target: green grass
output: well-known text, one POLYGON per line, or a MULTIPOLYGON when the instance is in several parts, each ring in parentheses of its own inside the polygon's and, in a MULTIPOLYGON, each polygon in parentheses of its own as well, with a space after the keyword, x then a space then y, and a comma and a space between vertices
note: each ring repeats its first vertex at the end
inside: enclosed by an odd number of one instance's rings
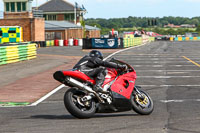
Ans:
POLYGON ((0 102, 0 106, 25 106, 30 104, 31 103, 25 102, 0 102))

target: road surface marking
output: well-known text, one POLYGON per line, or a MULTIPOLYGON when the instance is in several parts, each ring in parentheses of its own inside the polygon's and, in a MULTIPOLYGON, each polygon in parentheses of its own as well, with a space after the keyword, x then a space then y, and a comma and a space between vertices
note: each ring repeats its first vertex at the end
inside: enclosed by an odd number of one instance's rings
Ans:
POLYGON ((163 79, 176 78, 199 78, 200 76, 136 76, 139 78, 150 78, 163 79))
POLYGON ((146 87, 200 87, 200 85, 139 85, 137 86, 146 87))
POLYGON ((192 63, 197 66, 200 67, 200 64, 199 64, 192 60, 184 56, 182 57, 184 58, 192 63))
MULTIPOLYGON (((136 46, 124 49, 118 51, 113 53, 113 54, 110 55, 105 58, 104 57, 104 61, 116 54, 121 53, 119 52, 127 51, 127 50, 135 48, 140 47, 144 45, 146 45, 146 43, 143 44, 138 46, 136 46)), ((149 44, 148 42, 147 44, 149 44)))
POLYGON ((53 90, 49 93, 41 98, 37 101, 31 104, 31 106, 36 106, 37 105, 52 95, 64 87, 66 86, 63 84, 57 87, 57 88, 53 90))
MULTIPOLYGON (((137 67, 164 67, 164 65, 145 65, 147 64, 141 65, 136 65, 132 64, 132 66, 137 67)), ((168 67, 183 67, 188 66, 189 67, 193 66, 194 68, 194 65, 168 65, 168 67)), ((141 64, 141 63, 140 62, 140 64, 141 64)))
POLYGON ((167 103, 176 103, 189 102, 200 102, 200 99, 186 99, 182 100, 160 100, 160 102, 167 103))
MULTIPOLYGON (((145 64, 149 63, 153 64, 157 64, 170 63, 185 63, 185 61, 150 61, 152 60, 144 61, 145 60, 138 61, 130 60, 134 62, 133 63, 137 64, 135 63, 145 64)), ((128 58, 127 60, 129 61, 128 58)), ((186 61, 189 62, 191 61, 186 61)))
POLYGON ((139 71, 142 72, 196 72, 200 71, 200 70, 137 70, 138 73, 139 71))

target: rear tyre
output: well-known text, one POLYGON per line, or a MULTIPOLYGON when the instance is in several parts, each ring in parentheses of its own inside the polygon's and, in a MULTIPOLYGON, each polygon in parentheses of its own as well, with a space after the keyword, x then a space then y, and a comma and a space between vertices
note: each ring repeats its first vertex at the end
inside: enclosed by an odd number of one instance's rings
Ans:
POLYGON ((72 89, 67 90, 64 97, 64 102, 65 106, 69 113, 75 117, 82 119, 85 119, 90 118, 95 114, 96 110, 96 104, 94 100, 87 101, 87 103, 84 103, 80 102, 80 98, 84 97, 86 95, 83 92, 79 91, 74 88, 70 88, 72 89))
POLYGON ((153 101, 149 95, 145 92, 141 90, 137 90, 144 96, 144 98, 142 101, 135 92, 135 94, 132 94, 131 101, 132 107, 135 112, 142 115, 148 115, 152 113, 154 108, 153 101))

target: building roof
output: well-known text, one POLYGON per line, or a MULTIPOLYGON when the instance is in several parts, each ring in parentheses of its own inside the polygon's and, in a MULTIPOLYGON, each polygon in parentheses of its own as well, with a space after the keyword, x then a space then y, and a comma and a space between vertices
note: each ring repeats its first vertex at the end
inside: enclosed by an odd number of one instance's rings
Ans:
POLYGON ((87 25, 85 25, 86 30, 101 30, 99 28, 87 25))
POLYGON ((74 28, 79 29, 83 27, 77 25, 73 23, 71 23, 67 21, 45 21, 45 30, 63 30, 71 28, 74 28))
MULTIPOLYGON (((38 7, 38 10, 43 10, 43 12, 61 12, 74 11, 75 5, 72 4, 64 0, 51 0, 43 4, 38 7)), ((79 11, 81 11, 81 9, 79 8, 76 9, 79 11)))
MULTIPOLYGON (((45 21, 45 30, 63 30, 71 28, 74 28, 79 29, 84 27, 80 26, 79 26, 73 23, 66 21, 45 21)), ((88 25, 85 25, 86 30, 102 30, 98 28, 97 27, 93 27, 88 25)))

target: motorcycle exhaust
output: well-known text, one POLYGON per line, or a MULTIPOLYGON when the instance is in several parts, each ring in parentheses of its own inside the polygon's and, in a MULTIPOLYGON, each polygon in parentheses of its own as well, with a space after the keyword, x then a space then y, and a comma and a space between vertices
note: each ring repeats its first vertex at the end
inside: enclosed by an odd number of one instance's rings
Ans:
POLYGON ((105 103, 104 102, 99 96, 91 87, 87 86, 75 79, 70 77, 66 77, 65 80, 67 85, 68 83, 70 86, 74 86, 80 89, 85 90, 89 92, 94 94, 98 99, 101 103, 105 103))

